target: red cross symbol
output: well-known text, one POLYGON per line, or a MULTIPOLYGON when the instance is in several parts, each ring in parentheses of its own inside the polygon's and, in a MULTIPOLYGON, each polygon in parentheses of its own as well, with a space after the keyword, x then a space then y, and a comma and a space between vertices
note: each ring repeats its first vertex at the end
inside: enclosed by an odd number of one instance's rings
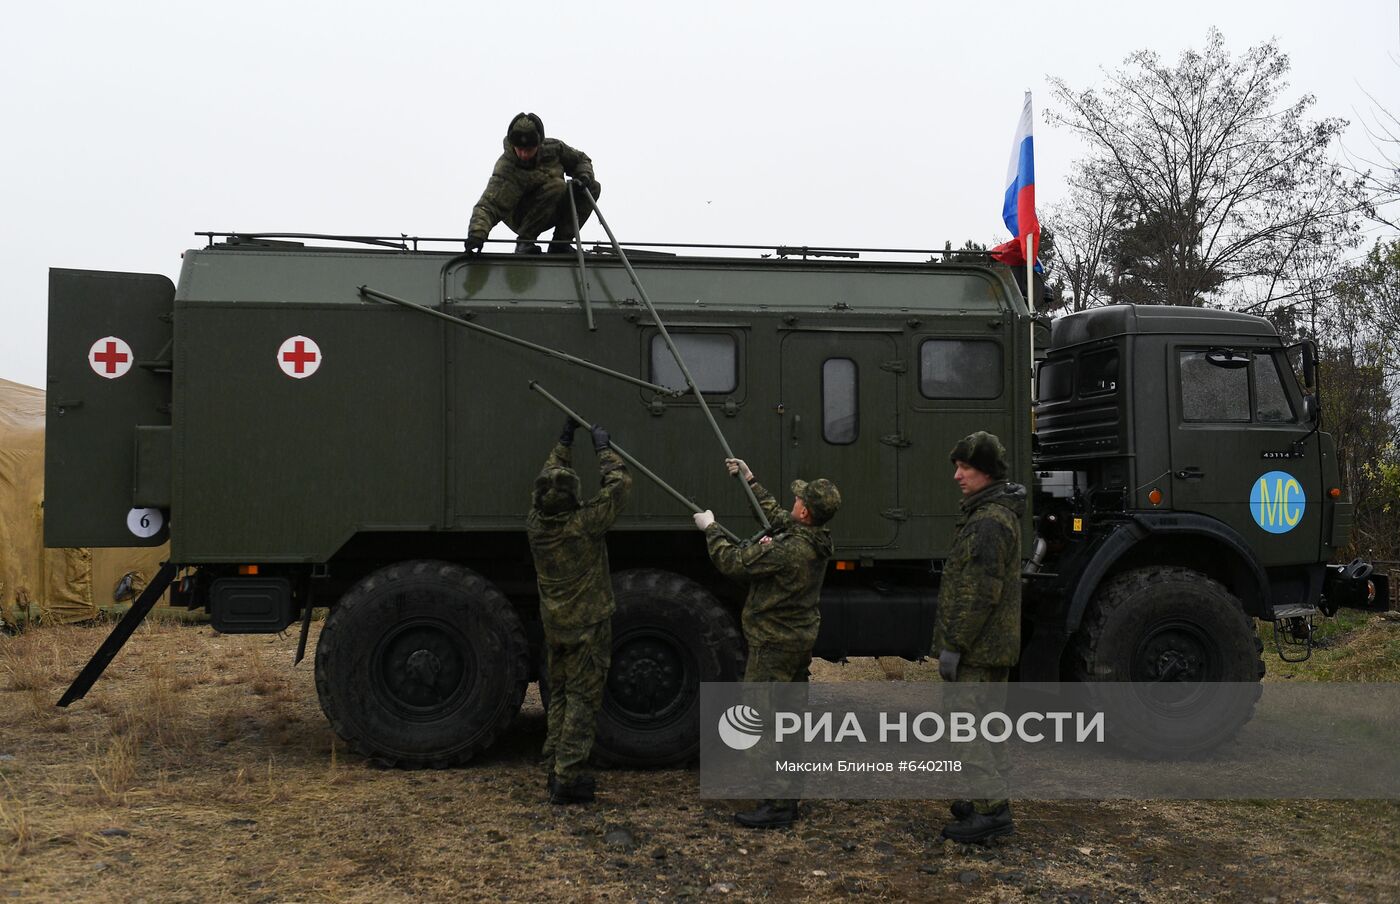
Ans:
POLYGON ((96 374, 106 379, 116 379, 124 375, 132 366, 133 354, 129 345, 119 337, 109 336, 98 339, 90 348, 88 354, 89 365, 96 374))
POLYGON ((283 342, 278 350, 277 359, 279 367, 286 375, 295 379, 302 379, 310 376, 316 372, 322 362, 322 356, 318 345, 313 339, 300 335, 289 338, 283 342))
POLYGON ((127 362, 130 357, 127 353, 119 351, 115 340, 107 340, 104 350, 94 354, 93 359, 104 366, 106 373, 113 374, 117 372, 118 364, 127 362))
POLYGON ((307 351, 304 340, 297 340, 293 350, 285 351, 282 356, 283 360, 291 364, 298 375, 304 373, 305 366, 317 359, 317 354, 312 351, 307 351))

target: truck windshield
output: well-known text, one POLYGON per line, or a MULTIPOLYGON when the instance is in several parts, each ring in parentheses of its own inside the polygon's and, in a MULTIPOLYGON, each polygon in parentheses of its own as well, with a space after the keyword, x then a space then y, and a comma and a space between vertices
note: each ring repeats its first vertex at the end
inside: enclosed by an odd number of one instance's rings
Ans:
POLYGON ((1044 402, 1050 402, 1068 399, 1072 392, 1072 359, 1044 360, 1039 369, 1037 388, 1037 400, 1044 402))

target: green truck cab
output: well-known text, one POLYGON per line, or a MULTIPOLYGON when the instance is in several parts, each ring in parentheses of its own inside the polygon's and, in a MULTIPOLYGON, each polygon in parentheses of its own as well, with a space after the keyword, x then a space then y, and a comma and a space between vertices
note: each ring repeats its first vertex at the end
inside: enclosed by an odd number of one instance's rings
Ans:
MULTIPOLYGON (((1329 566, 1351 523, 1332 447, 1275 331, 1261 318, 1195 309, 1117 307, 1062 317, 1045 337, 1008 268, 983 262, 907 263, 854 258, 687 256, 595 249, 582 267, 572 256, 475 255, 339 241, 211 234, 208 247, 185 252, 178 288, 159 276, 51 270, 46 537, 48 546, 171 544, 170 561, 148 595, 207 610, 218 631, 278 633, 301 619, 303 649, 313 607, 330 608, 316 651, 317 694, 336 731, 365 755, 400 765, 452 765, 487 747, 508 727, 540 665, 537 599, 523 522, 533 478, 557 436, 560 413, 530 387, 536 383, 591 420, 676 489, 635 477, 633 497, 608 538, 619 609, 597 750, 618 764, 683 762, 697 751, 699 682, 739 679, 745 650, 737 622, 743 591, 715 572, 677 492, 743 537, 758 529, 707 422, 782 500, 791 479, 827 476, 843 489, 816 656, 929 655, 939 575, 960 503, 946 454, 959 438, 980 428, 1004 439, 1014 479, 1034 489, 1024 528, 1026 566, 1024 679, 1255 681, 1262 674, 1252 619, 1275 621, 1286 638, 1305 639, 1312 613, 1342 603, 1385 607, 1387 582, 1364 565, 1329 566), (685 383, 648 308, 653 305, 693 375, 697 393, 679 394, 685 383), (1032 329, 1040 334, 1039 403, 1031 401, 1032 329)), ((145 612, 138 604, 64 698, 80 698, 145 612)), ((587 487, 593 462, 581 447, 574 462, 587 487)))

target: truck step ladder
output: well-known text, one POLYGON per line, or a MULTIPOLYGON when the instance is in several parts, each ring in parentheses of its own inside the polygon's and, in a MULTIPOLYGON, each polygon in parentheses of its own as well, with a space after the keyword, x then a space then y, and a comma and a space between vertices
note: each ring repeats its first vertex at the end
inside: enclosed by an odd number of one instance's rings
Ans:
POLYGON ((1274 645, 1281 659, 1286 662, 1303 662, 1309 660, 1314 644, 1314 627, 1313 620, 1318 611, 1315 607, 1304 605, 1288 605, 1274 607, 1273 631, 1274 645), (1303 655, 1289 654, 1287 650, 1296 650, 1301 648, 1303 655))

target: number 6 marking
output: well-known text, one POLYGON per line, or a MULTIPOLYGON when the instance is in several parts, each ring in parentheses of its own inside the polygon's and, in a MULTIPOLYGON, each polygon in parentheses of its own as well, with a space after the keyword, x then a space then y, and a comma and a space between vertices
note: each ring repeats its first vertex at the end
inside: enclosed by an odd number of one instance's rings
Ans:
POLYGON ((155 536, 162 530, 164 523, 163 515, 159 509, 151 508, 133 508, 127 515, 127 526, 129 531, 138 538, 146 539, 155 536))

